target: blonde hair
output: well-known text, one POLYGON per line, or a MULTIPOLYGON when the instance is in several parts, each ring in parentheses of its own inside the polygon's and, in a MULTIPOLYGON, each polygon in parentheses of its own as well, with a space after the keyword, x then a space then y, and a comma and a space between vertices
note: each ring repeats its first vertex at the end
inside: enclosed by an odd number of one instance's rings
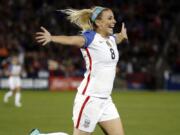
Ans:
POLYGON ((67 18, 70 22, 75 24, 79 27, 84 31, 89 30, 93 30, 93 25, 91 19, 91 17, 93 13, 96 9, 98 7, 93 7, 95 8, 87 9, 83 9, 79 10, 75 9, 71 9, 59 10, 62 12, 68 15, 67 18))

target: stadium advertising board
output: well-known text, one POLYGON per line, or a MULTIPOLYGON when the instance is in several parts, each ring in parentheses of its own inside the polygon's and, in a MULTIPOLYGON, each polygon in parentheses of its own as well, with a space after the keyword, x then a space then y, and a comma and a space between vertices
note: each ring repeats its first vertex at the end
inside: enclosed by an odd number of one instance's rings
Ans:
POLYGON ((49 82, 49 87, 51 91, 59 91, 72 90, 76 90, 83 78, 79 77, 66 77, 68 78, 64 77, 50 77, 49 82))
POLYGON ((146 88, 145 83, 145 74, 143 73, 131 73, 133 74, 128 74, 127 77, 127 88, 130 89, 145 89, 146 88))
POLYGON ((165 86, 165 89, 172 90, 180 90, 180 74, 174 74, 170 75, 171 76, 167 79, 165 79, 165 84, 164 82, 165 86))
MULTIPOLYGON (((36 79, 27 78, 23 78, 22 81, 22 88, 25 89, 48 89, 49 85, 48 79, 42 79, 38 78, 36 79)), ((9 88, 8 80, 7 78, 3 78, 1 79, 0 80, 0 88, 4 89, 9 88)))

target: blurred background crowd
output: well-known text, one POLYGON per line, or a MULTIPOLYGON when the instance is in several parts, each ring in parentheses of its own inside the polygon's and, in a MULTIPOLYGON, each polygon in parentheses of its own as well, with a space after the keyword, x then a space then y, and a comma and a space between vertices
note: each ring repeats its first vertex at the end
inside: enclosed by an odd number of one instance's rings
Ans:
MULTIPOLYGON (((125 42, 118 46, 120 54, 120 59, 117 68, 117 78, 130 81, 134 79, 145 82, 148 89, 162 88, 164 78, 168 78, 169 74, 176 74, 180 73, 180 13, 180 2, 173 0, 158 0, 154 1, 142 0, 64 0, 0 0, 0 63, 12 55, 16 54, 23 50, 25 54, 24 65, 23 64, 24 72, 23 76, 31 78, 55 76, 63 76, 65 77, 74 76, 78 77, 83 75, 85 68, 84 62, 79 49, 75 47, 67 47, 51 43, 44 47, 41 46, 36 43, 34 37, 35 32, 39 31, 40 26, 44 26, 53 34, 64 34, 69 35, 80 34, 80 31, 78 27, 71 24, 65 19, 65 15, 57 11, 58 9, 71 8, 75 8, 79 9, 92 7, 96 5, 108 7, 112 9, 115 15, 117 22, 115 32, 119 32, 121 28, 121 23, 125 22, 129 38, 129 43, 125 42)), ((6 77, 6 66, 0 64, 0 77, 6 77)))

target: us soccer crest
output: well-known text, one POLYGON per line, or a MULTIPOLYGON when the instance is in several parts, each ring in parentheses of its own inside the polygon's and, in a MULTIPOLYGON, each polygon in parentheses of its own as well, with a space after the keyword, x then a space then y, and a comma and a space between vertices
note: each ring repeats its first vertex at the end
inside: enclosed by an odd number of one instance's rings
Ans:
POLYGON ((90 125, 90 120, 89 119, 85 119, 83 126, 86 128, 88 128, 90 125))
POLYGON ((111 43, 108 41, 106 41, 106 44, 110 47, 112 47, 111 43))

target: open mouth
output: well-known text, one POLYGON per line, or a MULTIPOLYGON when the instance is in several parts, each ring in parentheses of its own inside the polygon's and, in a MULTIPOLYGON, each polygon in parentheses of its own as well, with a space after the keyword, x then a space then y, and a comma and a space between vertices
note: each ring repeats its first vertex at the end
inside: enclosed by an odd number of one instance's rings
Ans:
POLYGON ((107 29, 109 34, 112 34, 114 29, 114 25, 113 24, 109 24, 111 25, 108 25, 107 29))
POLYGON ((114 28, 114 25, 112 25, 110 26, 108 27, 112 29, 114 28))
POLYGON ((109 25, 109 29, 113 30, 114 29, 114 25, 109 25))
POLYGON ((109 29, 112 31, 114 28, 114 26, 110 26, 109 29))

